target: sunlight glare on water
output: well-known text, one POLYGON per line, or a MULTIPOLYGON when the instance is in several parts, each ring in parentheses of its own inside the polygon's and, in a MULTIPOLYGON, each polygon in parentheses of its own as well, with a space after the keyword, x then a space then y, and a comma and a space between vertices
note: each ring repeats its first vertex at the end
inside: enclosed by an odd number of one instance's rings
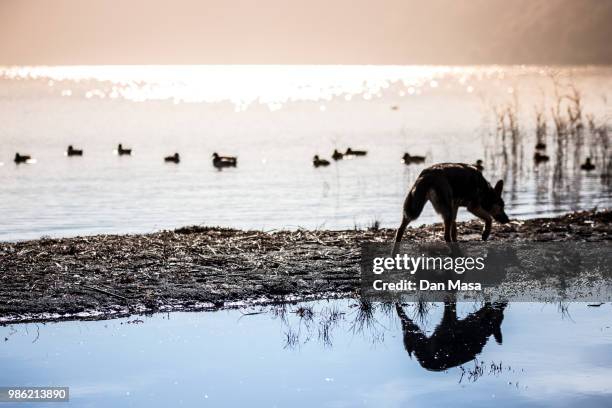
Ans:
MULTIPOLYGON (((108 87, 90 89, 86 94, 90 97, 120 97, 133 101, 170 100, 177 102, 206 102, 211 103, 229 101, 239 108, 244 108, 253 103, 262 103, 272 107, 295 101, 325 101, 341 95, 351 98, 356 95, 362 95, 366 99, 370 99, 397 82, 401 82, 411 93, 420 92, 423 87, 437 88, 439 79, 449 78, 473 92, 473 83, 483 79, 504 78, 505 68, 493 66, 485 68, 440 66, 304 66, 220 65, 216 66, 124 66, 8 67, 0 68, 0 75, 9 79, 35 80, 40 78, 49 79, 51 86, 62 86, 61 81, 94 81, 108 83, 108 87)), ((542 72, 540 68, 525 68, 519 72, 542 72)), ((69 89, 66 96, 73 94, 69 89)))

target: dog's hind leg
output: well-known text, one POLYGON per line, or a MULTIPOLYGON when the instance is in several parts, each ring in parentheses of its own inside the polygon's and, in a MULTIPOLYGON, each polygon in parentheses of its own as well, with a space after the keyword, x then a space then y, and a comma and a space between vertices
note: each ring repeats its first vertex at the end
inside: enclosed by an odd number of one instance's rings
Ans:
POLYGON ((454 218, 453 213, 454 206, 450 194, 450 185, 445 188, 442 186, 438 186, 429 192, 429 199, 437 213, 441 216, 444 222, 444 238, 446 242, 452 242, 452 230, 454 218))
POLYGON ((404 202, 403 207, 402 221, 396 233, 395 240, 396 243, 400 242, 407 226, 413 220, 417 219, 421 213, 427 201, 427 195, 428 187, 426 183, 419 179, 417 180, 407 195, 404 202))
POLYGON ((451 218, 449 217, 444 217, 444 238, 446 242, 452 242, 452 234, 453 222, 451 218))
POLYGON ((400 244, 400 242, 405 231, 408 225, 411 220, 405 215, 404 215, 402 219, 401 223, 396 232, 394 245, 391 254, 392 258, 393 257, 399 252, 400 244))
POLYGON ((402 219, 401 223, 396 232, 395 238, 395 242, 397 243, 401 241, 403 235, 407 227, 411 220, 411 219, 404 215, 402 219))

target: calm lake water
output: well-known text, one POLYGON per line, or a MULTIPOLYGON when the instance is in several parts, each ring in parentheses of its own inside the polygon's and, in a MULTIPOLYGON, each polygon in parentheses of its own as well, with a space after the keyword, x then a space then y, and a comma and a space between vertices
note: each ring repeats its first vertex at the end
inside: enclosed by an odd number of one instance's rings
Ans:
MULTIPOLYGON (((404 328, 395 307, 385 310, 377 307, 370 318, 364 320, 354 300, 338 300, 287 306, 286 310, 274 309, 255 315, 242 315, 259 309, 196 313, 175 313, 106 321, 21 324, 0 327, 0 384, 30 386, 70 386, 71 401, 66 406, 91 407, 247 406, 262 407, 352 407, 359 406, 392 407, 406 406, 533 407, 609 407, 612 402, 612 326, 609 304, 594 308, 583 304, 572 304, 563 312, 554 304, 514 303, 482 314, 481 305, 459 304, 457 310, 459 321, 452 324, 442 323, 443 304, 430 304, 427 314, 420 320, 413 304, 403 307, 405 316, 423 332, 404 338, 404 328), (301 305, 312 311, 312 316, 294 313, 301 305), (437 341, 428 340, 436 331, 445 335, 437 341), (478 324, 476 331, 467 321, 478 324)), ((58 404, 19 404, 24 407, 52 407, 58 404)))
MULTIPOLYGON (((612 67, 594 67, 551 69, 540 67, 68 67, 0 68, 0 216, 0 240, 18 240, 49 236, 67 236, 106 233, 147 232, 194 223, 258 229, 298 228, 341 228, 365 227, 378 220, 384 228, 398 225, 403 197, 423 166, 405 166, 400 160, 404 152, 427 155, 427 163, 485 159, 485 176, 491 180, 503 176, 508 186, 505 196, 510 216, 522 218, 557 214, 572 210, 611 206, 612 194, 608 185, 600 180, 601 171, 567 173, 564 186, 551 186, 552 162, 535 169, 532 159, 535 142, 535 105, 549 113, 554 99, 551 75, 557 72, 565 88, 572 83, 580 90, 585 114, 593 114, 599 124, 611 115, 612 67), (508 172, 499 163, 499 155, 486 153, 496 145, 494 109, 516 104, 524 154, 518 171, 508 172), (335 147, 344 151, 348 146, 369 151, 367 157, 333 163, 327 168, 313 168, 311 160, 314 153, 328 159, 335 147), (238 168, 216 171, 211 164, 212 152, 238 156, 238 168), (119 142, 134 149, 133 157, 118 157, 112 152, 119 142), (15 165, 12 160, 15 152, 32 155, 36 163, 15 165), (63 154, 68 144, 85 150, 84 156, 68 158, 63 154), (179 165, 163 163, 162 158, 178 151, 183 159, 179 165)), ((439 221, 429 205, 417 224, 439 221)), ((587 139, 581 158, 598 155, 593 142, 587 139)), ((552 120, 547 113, 548 139, 552 146, 552 120)))

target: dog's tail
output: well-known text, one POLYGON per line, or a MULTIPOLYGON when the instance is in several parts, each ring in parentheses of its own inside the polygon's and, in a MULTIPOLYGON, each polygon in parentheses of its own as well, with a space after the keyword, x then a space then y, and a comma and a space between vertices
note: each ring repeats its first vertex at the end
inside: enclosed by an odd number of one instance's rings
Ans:
POLYGON ((429 183, 422 179, 418 179, 415 183, 405 199, 403 211, 403 217, 408 219, 411 221, 417 219, 422 212, 427 200, 427 194, 430 188, 429 183))
POLYGON ((431 186, 427 181, 419 177, 408 194, 405 200, 403 208, 403 214, 402 221, 397 231, 395 238, 396 243, 400 242, 405 230, 409 223, 419 217, 427 201, 427 194, 431 186))

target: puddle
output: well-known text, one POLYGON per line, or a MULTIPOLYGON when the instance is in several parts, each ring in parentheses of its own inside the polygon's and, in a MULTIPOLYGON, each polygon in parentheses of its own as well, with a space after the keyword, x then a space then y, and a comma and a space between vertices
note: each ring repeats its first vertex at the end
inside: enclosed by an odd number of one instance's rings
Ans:
POLYGON ((612 401, 612 322, 609 303, 590 308, 585 302, 562 307, 553 304, 513 303, 505 307, 463 303, 457 306, 458 321, 452 318, 452 311, 441 303, 429 304, 422 310, 412 303, 403 307, 403 324, 396 306, 363 308, 354 299, 213 312, 160 314, 103 321, 81 321, 40 324, 19 324, 0 327, 0 385, 39 386, 69 386, 71 402, 65 404, 49 403, 21 404, 17 406, 140 407, 207 406, 328 407, 467 406, 471 407, 538 406, 609 406, 612 401))

